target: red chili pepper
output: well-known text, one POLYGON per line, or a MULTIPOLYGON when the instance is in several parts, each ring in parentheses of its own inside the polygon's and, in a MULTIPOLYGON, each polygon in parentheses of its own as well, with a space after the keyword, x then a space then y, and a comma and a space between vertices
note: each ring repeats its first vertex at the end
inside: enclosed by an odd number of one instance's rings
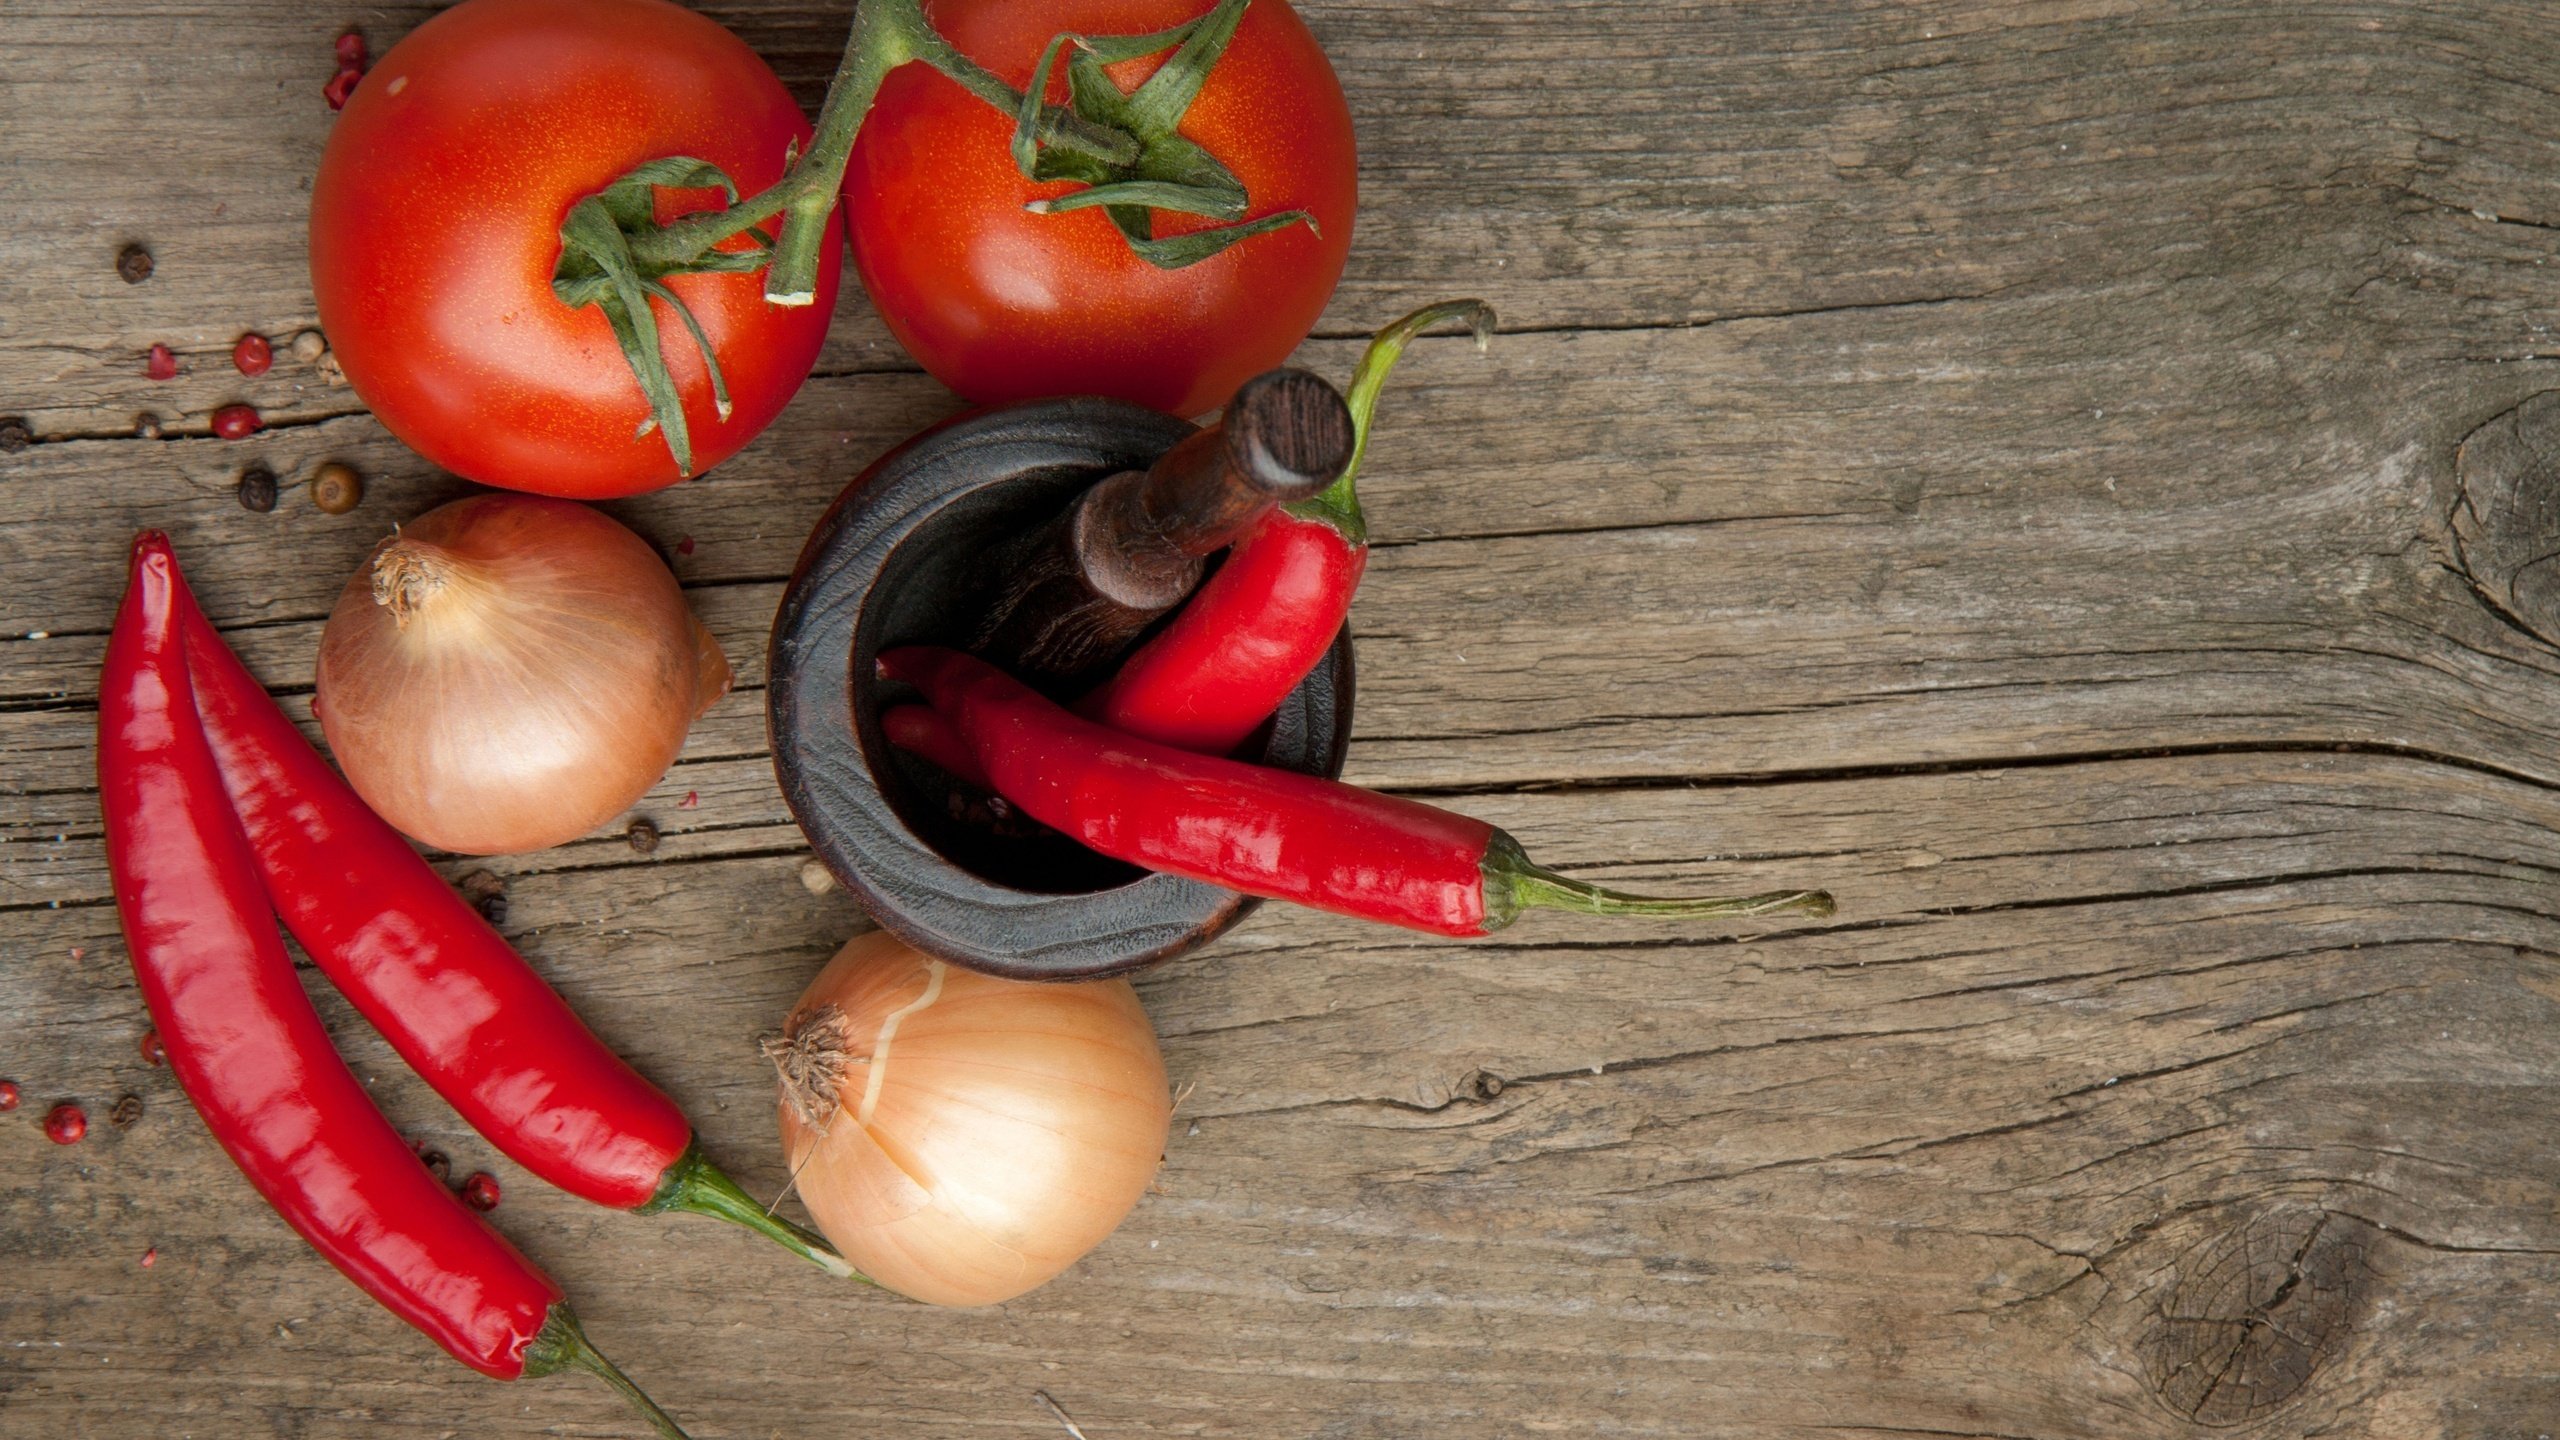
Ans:
POLYGON ((1200 755, 1128 736, 1071 714, 1019 681, 972 657, 937 647, 909 647, 881 655, 883 674, 916 685, 968 743, 1000 794, 1031 816, 1109 857, 1254 894, 1444 934, 1472 936, 1500 929, 1528 908, 1558 908, 1605 915, 1742 916, 1788 909, 1821 916, 1833 910, 1828 893, 1798 890, 1719 898, 1652 898, 1603 889, 1536 866, 1508 834, 1484 822, 1436 807, 1310 776, 1200 755))
POLYGON ((1319 662, 1347 617, 1367 559, 1367 530, 1354 486, 1380 391, 1408 342, 1435 323, 1464 319, 1481 347, 1488 342, 1496 316, 1481 300, 1458 300, 1424 307, 1379 330, 1364 354, 1346 397, 1355 424, 1352 463, 1317 497, 1271 511, 1246 534, 1173 620, 1125 662, 1114 678, 1077 705, 1078 712, 1131 734, 1206 754, 1228 754, 1244 743, 1319 662))
POLYGON ((115 896, 140 990, 167 1045, 174 1074, 217 1141, 278 1213, 351 1280, 468 1365, 503 1380, 573 1366, 594 1371, 633 1400, 666 1437, 683 1433, 586 1342, 557 1285, 422 1171, 334 1049, 285 952, 196 712, 181 642, 182 582, 166 536, 146 531, 134 544, 131 583, 110 638, 100 692, 99 781, 115 896))
MULTIPOLYGON (((1077 703, 1077 712, 1134 735, 1205 754, 1230 754, 1247 740, 1320 661, 1345 621, 1368 559, 1367 530, 1354 485, 1380 392, 1407 344, 1431 325, 1464 318, 1481 348, 1488 342, 1496 315, 1483 301, 1457 300, 1421 308, 1378 331, 1357 368, 1347 399, 1354 421, 1353 460, 1329 488, 1307 501, 1272 509, 1236 542, 1221 565, 1167 625, 1127 660, 1112 679, 1077 703)), ((888 740, 980 789, 991 788, 946 720, 925 706, 896 706, 882 714, 888 740)))
POLYGON ((914 754, 970 786, 992 792, 994 787, 966 742, 939 713, 926 705, 910 703, 892 706, 882 711, 880 719, 885 738, 893 745, 914 754))
POLYGON ((179 582, 184 645, 203 726, 275 909, 318 966, 416 1071, 490 1141, 534 1174, 572 1194, 621 1210, 688 1210, 742 1223, 841 1276, 853 1272, 820 1237, 769 1214, 702 1154, 679 1107, 605 1046, 487 922, 321 759, 210 626, 179 582))

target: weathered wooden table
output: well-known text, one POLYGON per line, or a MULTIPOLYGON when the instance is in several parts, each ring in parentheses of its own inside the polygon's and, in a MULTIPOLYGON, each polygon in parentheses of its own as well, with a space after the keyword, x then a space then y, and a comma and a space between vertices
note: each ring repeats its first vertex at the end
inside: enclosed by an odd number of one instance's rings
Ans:
MULTIPOLYGON (((1767 933, 1537 916, 1488 944, 1444 945, 1279 909, 1141 983, 1184 1097, 1158 1188, 1111 1241, 1057 1283, 996 1311, 942 1312, 823 1280, 714 1225, 601 1213, 501 1165, 321 986, 323 1012, 395 1121, 507 1182, 500 1226, 568 1283, 598 1340, 707 1438, 1020 1434, 1136 1435, 2538 1436, 2560 1429, 2560 836, 2560 343, 2560 12, 2541 2, 1309 0, 1359 117, 1365 204, 1350 273, 1305 361, 1342 376, 1367 328, 1425 299, 1481 293, 1508 327, 1489 357, 1434 339, 1406 360, 1364 479, 1382 546, 1357 612, 1362 698, 1351 778, 1459 802, 1579 873, 1667 887, 1831 883, 1839 917, 1767 933)), ((145 1024, 116 931, 91 783, 95 674, 131 531, 166 526, 232 641, 297 708, 331 596, 385 526, 457 492, 301 364, 243 382, 223 359, 233 335, 311 325, 301 237, 333 34, 353 21, 384 47, 429 8, 0 0, 0 403, 36 440, 0 458, 0 1068, 28 1097, 0 1130, 0 1432, 10 1437, 630 1435, 633 1422, 588 1382, 500 1387, 459 1369, 325 1268, 250 1194, 136 1040, 145 1024), (56 1149, 36 1119, 61 1097, 105 1112, 130 1092, 144 1118, 56 1149), (374 477, 361 510, 325 517, 295 486, 329 457, 374 477), (246 397, 274 421, 245 443, 208 438, 208 411, 246 397), (231 497, 252 460, 288 482, 270 516, 231 497), (141 378, 151 341, 182 351, 180 380, 141 378), (159 273, 129 287, 112 261, 137 239, 159 273)), ((853 290, 815 380, 763 441, 712 476, 611 509, 663 545, 743 676, 641 810, 667 837, 646 859, 611 834, 506 863, 512 936, 597 1027, 688 1104, 716 1155, 766 1194, 779 1187, 769 1076, 752 1045, 861 915, 841 894, 811 896, 763 748, 763 634, 805 526, 863 462, 957 404, 903 358, 853 290)), ((713 4, 814 106, 848 6, 713 4)))

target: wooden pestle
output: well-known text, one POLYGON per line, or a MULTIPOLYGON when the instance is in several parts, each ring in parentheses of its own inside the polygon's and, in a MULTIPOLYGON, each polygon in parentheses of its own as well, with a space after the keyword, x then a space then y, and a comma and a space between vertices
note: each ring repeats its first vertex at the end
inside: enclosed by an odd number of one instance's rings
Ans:
POLYGON ((995 556, 971 650, 997 664, 1053 688, 1097 678, 1148 625, 1181 603, 1201 581, 1207 557, 1231 542, 1271 508, 1311 497, 1333 481, 1351 460, 1355 435, 1346 403, 1330 383, 1304 370, 1280 369, 1255 377, 1239 389, 1218 423, 1186 437, 1145 472, 1123 471, 1096 483, 1053 520, 995 556))

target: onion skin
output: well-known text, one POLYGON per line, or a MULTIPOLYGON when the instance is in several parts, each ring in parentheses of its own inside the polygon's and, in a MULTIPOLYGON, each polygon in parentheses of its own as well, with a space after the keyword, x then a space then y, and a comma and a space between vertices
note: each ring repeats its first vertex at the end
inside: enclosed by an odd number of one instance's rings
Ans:
POLYGON ((786 1159, 818 1228, 862 1274, 903 1295, 943 1306, 981 1306, 1009 1300, 1057 1276, 1110 1234, 1144 1194, 1161 1161, 1172 1114, 1165 1069, 1151 1024, 1127 980, 1042 985, 994 978, 931 959, 884 931, 850 941, 816 978, 793 1012, 791 1039, 767 1042, 786 1077, 779 1113, 786 1159), (829 1062, 834 1100, 794 1082, 790 1049, 810 1058, 811 1021, 831 1005, 841 1014, 844 1053, 829 1062), (798 1113, 804 1105, 821 1117, 823 1135, 798 1113), (894 1014, 884 1058, 879 1041, 894 1014), (867 1123, 863 1103, 876 1087, 867 1123))
POLYGON ((344 589, 322 636, 314 705, 337 763, 366 803, 399 830, 432 847, 460 854, 517 854, 583 836, 638 801, 671 765, 693 720, 730 687, 730 669, 717 644, 692 615, 672 574, 646 541, 601 513, 572 501, 491 493, 431 509, 380 544, 344 589))

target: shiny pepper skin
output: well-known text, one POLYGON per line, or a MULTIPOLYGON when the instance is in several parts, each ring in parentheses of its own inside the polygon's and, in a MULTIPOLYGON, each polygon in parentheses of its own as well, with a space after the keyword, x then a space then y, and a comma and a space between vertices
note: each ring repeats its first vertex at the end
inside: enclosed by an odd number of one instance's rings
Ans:
POLYGON ((273 365, 273 351, 270 342, 262 335, 251 333, 240 337, 233 350, 233 363, 241 375, 255 377, 267 373, 273 365))
POLYGON ((44 1116, 43 1129, 47 1138, 57 1145, 71 1145, 85 1138, 87 1127, 85 1112, 76 1104, 65 1102, 56 1105, 44 1116))
POLYGON ((225 440, 239 440, 263 428, 262 418, 254 407, 242 402, 221 407, 214 412, 211 418, 212 433, 225 440))

